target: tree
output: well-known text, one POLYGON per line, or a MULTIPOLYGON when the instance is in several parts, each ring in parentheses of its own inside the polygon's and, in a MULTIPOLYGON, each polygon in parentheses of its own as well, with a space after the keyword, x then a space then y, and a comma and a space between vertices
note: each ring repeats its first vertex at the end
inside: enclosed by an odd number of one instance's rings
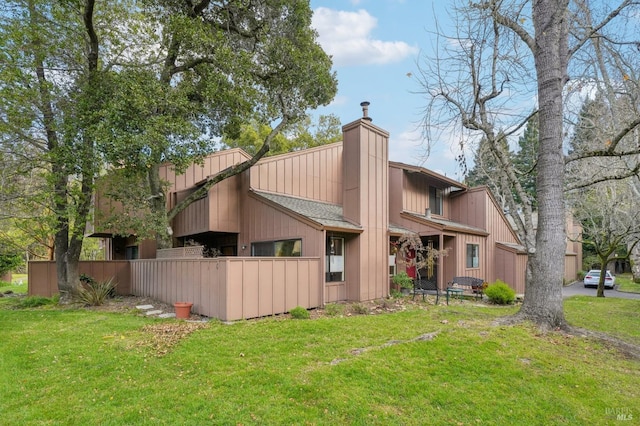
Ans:
MULTIPOLYGON (((132 55, 121 60, 108 100, 102 108, 102 131, 99 145, 108 162, 125 170, 125 175, 146 190, 146 197, 135 198, 141 203, 135 207, 154 216, 145 222, 153 224, 158 247, 171 247, 170 224, 172 219, 194 201, 205 195, 213 185, 249 168, 270 150, 272 142, 281 131, 305 116, 305 111, 328 103, 336 93, 336 77, 331 71, 331 61, 316 42, 316 34, 311 28, 311 11, 307 1, 266 0, 251 2, 228 2, 166 0, 139 4, 142 37, 148 43, 157 42, 157 49, 145 55, 132 55), (167 211, 166 188, 159 175, 159 167, 164 162, 170 162, 179 173, 214 149, 215 138, 224 135, 231 139, 237 138, 244 123, 277 123, 266 135, 260 127, 256 132, 263 139, 261 146, 248 161, 233 166, 208 179, 197 191, 167 211)), ((127 202, 127 194, 112 192, 112 196, 123 203, 127 202)))
MULTIPOLYGON (((342 137, 339 118, 333 114, 320 116, 317 123, 313 124, 309 115, 293 124, 274 138, 272 142, 267 156, 305 149, 340 141, 342 137)), ((259 151, 272 128, 266 124, 260 124, 254 121, 242 125, 239 135, 235 138, 223 137, 222 141, 224 148, 241 148, 250 155, 254 155, 259 151)))
MULTIPOLYGON (((510 210, 523 212, 513 217, 519 235, 528 252, 525 300, 515 319, 530 319, 545 328, 566 326, 562 303, 563 262, 565 247, 565 163, 594 157, 609 158, 617 157, 630 158, 638 154, 638 147, 627 149, 619 142, 640 124, 640 116, 619 118, 613 122, 615 130, 606 149, 593 150, 565 157, 563 147, 565 113, 571 106, 565 102, 567 89, 579 90, 568 85, 570 70, 580 83, 600 82, 609 94, 623 87, 630 92, 636 89, 629 83, 636 70, 635 32, 620 32, 616 21, 632 22, 628 18, 638 11, 639 6, 635 1, 623 0, 614 8, 602 3, 598 9, 581 0, 541 0, 537 2, 490 0, 467 2, 455 11, 460 20, 457 36, 445 39, 438 58, 429 58, 421 69, 420 78, 428 104, 425 124, 439 132, 443 126, 456 124, 463 130, 462 143, 471 138, 485 138, 498 162, 505 181, 510 184, 512 191, 504 191, 510 210), (500 143, 501 134, 510 137, 518 132, 532 116, 512 107, 533 95, 537 100, 538 134, 536 193, 538 212, 537 228, 532 221, 533 205, 517 175, 511 158, 500 143), (613 73, 619 77, 617 84, 609 77, 613 73), (525 201, 519 204, 510 192, 525 201)), ((634 175, 639 170, 637 164, 621 173, 605 176, 604 180, 634 175)), ((438 135, 430 129, 427 134, 429 141, 438 135)))
MULTIPOLYGON (((105 76, 101 68, 100 40, 96 31, 96 19, 117 40, 119 26, 115 24, 129 5, 125 2, 102 4, 97 9, 95 0, 56 2, 40 0, 11 0, 4 3, 0 12, 4 19, 0 28, 0 39, 3 46, 0 73, 0 142, 19 164, 28 167, 23 173, 34 172, 40 176, 37 181, 41 186, 34 198, 22 192, 20 197, 40 206, 43 215, 51 226, 59 290, 64 301, 78 286, 78 263, 93 191, 93 181, 98 169, 99 162, 95 155, 95 131, 100 125, 99 111, 104 95, 105 76)), ((117 43, 111 43, 116 50, 117 43)))
POLYGON ((498 143, 500 147, 500 152, 506 153, 522 188, 527 199, 522 199, 520 194, 514 190, 505 173, 502 173, 501 166, 491 148, 491 144, 484 137, 480 142, 475 154, 473 168, 467 173, 466 182, 469 186, 486 185, 499 202, 502 209, 514 215, 519 213, 510 210, 508 201, 505 197, 505 192, 509 193, 516 205, 520 206, 524 203, 530 203, 533 209, 537 209, 536 192, 536 179, 537 171, 536 164, 538 145, 538 132, 537 115, 533 115, 527 120, 524 132, 518 139, 518 148, 515 152, 511 152, 506 137, 498 135, 498 143))
MULTIPOLYGON (((162 244, 170 244, 166 225, 186 204, 166 213, 164 186, 158 175, 159 164, 170 160, 179 171, 209 151, 215 136, 238 129, 241 123, 251 120, 279 123, 254 158, 220 173, 205 184, 206 188, 253 165, 269 148, 269 143, 288 122, 295 122, 308 109, 330 102, 337 86, 329 58, 320 48, 310 27, 311 12, 306 1, 265 0, 253 2, 225 2, 173 0, 124 0, 119 2, 24 0, 8 0, 1 5, 0 50, 0 145, 30 171, 38 171, 40 178, 37 195, 22 205, 37 203, 52 230, 59 289, 65 298, 78 284, 78 264, 96 177, 107 166, 124 170, 123 177, 147 190, 141 206, 156 215, 149 221, 162 244)), ((24 201, 31 197, 23 192, 20 196, 24 201)))
MULTIPOLYGON (((473 168, 469 170, 465 180, 466 184, 470 186, 478 186, 482 185, 487 186, 492 193, 498 199, 503 210, 507 210, 507 202, 502 194, 505 184, 499 171, 501 167, 499 161, 491 150, 491 146, 487 140, 483 138, 480 142, 474 156, 474 163, 473 168)), ((508 152, 507 139, 502 136, 498 142, 504 152, 508 152)))
POLYGON ((633 177, 616 183, 604 182, 594 185, 579 192, 574 192, 570 197, 575 215, 583 227, 583 242, 592 247, 600 262, 601 274, 597 292, 597 297, 604 297, 604 279, 608 263, 617 258, 618 251, 622 250, 626 251, 627 246, 633 248, 640 239, 640 199, 633 194, 633 177))

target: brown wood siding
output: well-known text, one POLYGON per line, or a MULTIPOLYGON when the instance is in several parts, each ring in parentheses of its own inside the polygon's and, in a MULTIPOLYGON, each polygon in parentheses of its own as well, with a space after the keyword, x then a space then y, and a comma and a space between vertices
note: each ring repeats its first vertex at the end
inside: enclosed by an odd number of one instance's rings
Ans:
MULTIPOLYGON (((450 203, 448 194, 443 190, 442 198, 442 210, 441 214, 436 214, 435 208, 430 207, 430 187, 440 188, 440 185, 433 178, 417 173, 410 173, 401 169, 402 175, 402 206, 405 211, 412 212, 421 215, 425 215, 426 209, 430 208, 432 214, 443 217, 449 217, 450 213, 450 203)), ((391 186, 391 192, 401 187, 391 186)), ((400 170, 394 167, 393 170, 400 170)))
POLYGON ((525 291, 525 277, 527 257, 526 255, 517 253, 500 247, 497 247, 495 254, 495 273, 493 279, 488 282, 491 283, 499 279, 509 285, 519 295, 523 295, 525 291))
POLYGON ((450 214, 451 220, 457 222, 478 228, 488 230, 489 232, 493 232, 493 230, 489 230, 486 215, 486 194, 482 192, 469 190, 463 194, 454 197, 451 201, 452 206, 450 214))
POLYGON ((302 238, 302 256, 324 256, 324 251, 318 252, 319 247, 324 247, 324 241, 320 241, 323 237, 323 233, 319 230, 251 196, 246 196, 242 211, 242 227, 238 243, 240 247, 247 246, 245 251, 240 250, 239 254, 243 256, 249 256, 252 242, 293 239, 302 238))
POLYGON ((242 179, 238 176, 234 176, 216 185, 210 189, 207 197, 193 203, 175 217, 173 224, 174 236, 179 237, 211 231, 237 233, 240 229, 240 183, 242 179))
POLYGON ((403 172, 403 207, 404 211, 416 213, 421 215, 425 215, 425 210, 429 205, 429 187, 425 178, 416 173, 409 173, 403 172))
MULTIPOLYGON (((88 275, 98 281, 104 281, 112 278, 117 284, 116 293, 120 295, 128 295, 132 294, 130 275, 130 261, 83 261, 79 262, 79 273, 88 275)), ((58 285, 55 261, 33 261, 28 263, 28 294, 31 296, 51 297, 59 292, 58 285)))
POLYGON ((400 218, 400 214, 403 210, 403 195, 404 191, 403 184, 404 174, 403 170, 395 167, 389 167, 389 188, 388 192, 389 196, 389 220, 391 224, 399 225, 401 220, 400 218))
POLYGON ((270 157, 263 159, 250 170, 250 179, 252 188, 259 190, 338 204, 342 204, 342 142, 328 145, 297 152, 270 157))
POLYGON ((469 276, 488 280, 487 273, 487 265, 490 259, 490 254, 487 250, 486 238, 480 236, 460 234, 456 237, 455 251, 452 253, 455 257, 455 271, 454 276, 445 277, 447 283, 455 276, 469 276), (475 244, 479 246, 479 268, 467 268, 466 263, 466 256, 467 244, 475 244))
POLYGON ((344 140, 343 151, 343 171, 344 181, 343 210, 345 218, 362 226, 363 232, 355 239, 347 241, 346 266, 345 276, 347 297, 351 300, 370 300, 387 296, 389 291, 388 276, 388 248, 389 198, 388 133, 364 120, 358 120, 343 127, 344 140))
POLYGON ((234 320, 274 315, 287 312, 298 305, 308 309, 321 306, 320 298, 322 285, 318 280, 320 263, 318 258, 249 258, 229 257, 215 259, 153 260, 135 261, 131 262, 134 293, 140 296, 151 297, 167 303, 185 301, 194 303, 192 310, 200 314, 224 320, 234 320))
POLYGON ((192 187, 197 183, 210 176, 213 176, 223 170, 231 166, 242 162, 250 158, 246 153, 239 149, 231 149, 214 153, 204 158, 202 165, 194 164, 188 167, 184 174, 177 175, 170 164, 163 164, 159 171, 161 179, 166 180, 170 185, 169 192, 175 192, 184 190, 192 187))

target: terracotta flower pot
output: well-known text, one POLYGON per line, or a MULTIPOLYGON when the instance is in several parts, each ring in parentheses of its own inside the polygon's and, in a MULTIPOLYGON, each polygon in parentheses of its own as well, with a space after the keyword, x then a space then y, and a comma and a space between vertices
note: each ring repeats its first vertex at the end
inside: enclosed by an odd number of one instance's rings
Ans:
POLYGON ((191 307, 193 306, 193 303, 189 302, 175 302, 174 305, 176 317, 178 319, 188 319, 190 316, 191 307))

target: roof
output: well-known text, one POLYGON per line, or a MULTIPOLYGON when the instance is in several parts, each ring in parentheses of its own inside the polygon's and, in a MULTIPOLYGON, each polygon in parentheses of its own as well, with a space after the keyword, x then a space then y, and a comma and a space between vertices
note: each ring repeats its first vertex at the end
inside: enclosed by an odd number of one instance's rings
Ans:
POLYGON ((397 225, 391 224, 389 224, 389 233, 392 235, 396 235, 413 234, 416 232, 397 225))
POLYGON ((497 245, 507 249, 510 251, 515 252, 521 254, 526 254, 527 252, 525 247, 519 244, 512 243, 508 242, 503 242, 497 241, 496 243, 497 245))
POLYGON ((279 206, 315 222, 325 228, 350 230, 357 231, 362 231, 362 227, 354 224, 344 219, 342 206, 334 204, 312 200, 259 191, 252 190, 253 193, 279 206))
POLYGON ((419 173, 425 176, 430 177, 441 182, 441 189, 450 188, 452 192, 459 191, 463 191, 469 188, 466 185, 448 177, 440 174, 428 169, 422 167, 409 165, 404 163, 396 162, 389 161, 389 166, 399 168, 412 173, 419 173))
POLYGON ((429 217, 406 211, 402 213, 408 217, 408 218, 428 223, 444 231, 450 231, 483 235, 485 236, 490 234, 486 230, 474 227, 464 224, 440 218, 436 218, 432 216, 429 217))

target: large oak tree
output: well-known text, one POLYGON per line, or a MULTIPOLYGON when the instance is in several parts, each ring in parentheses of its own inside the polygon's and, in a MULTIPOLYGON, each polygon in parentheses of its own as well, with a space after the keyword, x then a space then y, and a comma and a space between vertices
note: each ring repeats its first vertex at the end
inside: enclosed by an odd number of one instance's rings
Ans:
POLYGON ((316 34, 311 28, 311 11, 307 1, 267 0, 246 1, 138 0, 107 1, 103 0, 9 0, 0 5, 0 105, 0 146, 18 160, 26 173, 38 173, 38 199, 52 228, 59 289, 64 295, 73 292, 78 283, 78 262, 90 210, 95 178, 106 169, 117 168, 145 190, 144 204, 134 207, 154 213, 153 222, 160 246, 169 244, 167 225, 184 204, 167 213, 164 186, 158 174, 159 164, 170 160, 179 171, 211 150, 213 140, 224 132, 229 133, 250 119, 277 124, 255 157, 208 180, 208 187, 253 165, 269 148, 269 141, 290 122, 295 122, 308 110, 329 102, 337 91, 330 59, 316 43, 316 34))

